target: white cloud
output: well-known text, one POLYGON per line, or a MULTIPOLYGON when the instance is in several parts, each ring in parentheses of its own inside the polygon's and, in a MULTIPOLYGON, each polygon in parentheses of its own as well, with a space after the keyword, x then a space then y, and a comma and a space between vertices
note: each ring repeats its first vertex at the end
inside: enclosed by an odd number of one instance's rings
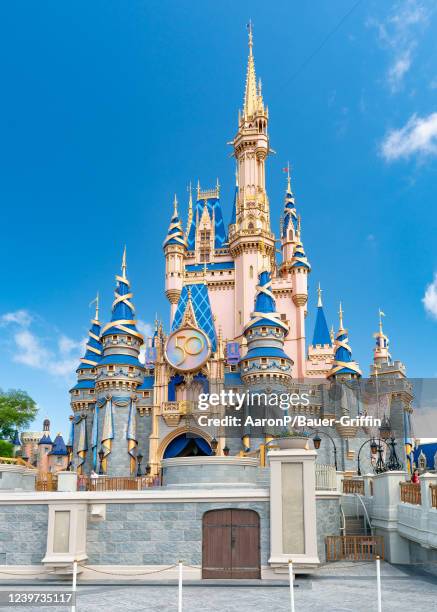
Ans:
POLYGON ((402 0, 394 5, 387 18, 383 22, 376 19, 369 19, 367 25, 376 28, 379 45, 389 53, 389 67, 387 71, 387 83, 393 94, 402 88, 405 77, 412 67, 413 61, 413 52, 418 44, 421 32, 428 26, 432 9, 431 2, 416 0, 402 0))
POLYGON ((388 80, 391 90, 394 92, 398 90, 406 73, 407 73, 411 66, 411 50, 406 50, 402 55, 398 57, 388 71, 388 80))
POLYGON ((21 309, 13 312, 6 313, 0 316, 0 326, 5 326, 11 324, 16 324, 22 327, 28 327, 31 323, 33 319, 32 315, 25 309, 21 309))
POLYGON ((425 311, 433 317, 437 319, 437 273, 436 273, 432 282, 427 285, 424 296, 422 300, 424 305, 425 311))
POLYGON ((389 131, 382 142, 380 152, 386 161, 392 161, 403 158, 408 158, 416 154, 422 156, 437 155, 437 111, 425 117, 418 117, 415 113, 402 128, 389 131))
POLYGON ((53 376, 72 380, 79 360, 85 349, 86 339, 77 341, 51 328, 50 335, 47 339, 47 334, 41 335, 35 331, 35 325, 45 324, 40 318, 34 316, 26 310, 22 309, 0 315, 0 328, 12 325, 17 326, 9 338, 12 343, 12 358, 14 362, 19 363, 31 368, 43 371, 53 376))

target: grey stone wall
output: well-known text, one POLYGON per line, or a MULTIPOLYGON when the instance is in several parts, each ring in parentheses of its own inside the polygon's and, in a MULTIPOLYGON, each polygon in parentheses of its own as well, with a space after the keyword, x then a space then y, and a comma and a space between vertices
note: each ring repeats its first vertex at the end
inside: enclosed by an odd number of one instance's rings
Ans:
POLYGON ((178 487, 176 486, 192 487, 200 483, 202 487, 213 488, 221 485, 255 486, 259 470, 258 466, 246 465, 238 465, 232 464, 226 465, 221 463, 216 465, 212 464, 201 464, 202 458, 199 458, 200 465, 182 465, 163 467, 163 484, 169 486, 178 487))
POLYGON ((138 452, 143 455, 142 467, 144 468, 149 461, 149 438, 151 433, 152 427, 152 419, 151 415, 146 415, 142 416, 137 412, 137 428, 138 448, 138 452))
POLYGON ((43 504, 33 505, 0 505, 0 564, 15 565, 21 565, 40 564, 46 552, 48 515, 48 506, 43 504))
POLYGON ((425 571, 434 575, 437 575, 437 549, 426 549, 419 544, 415 542, 409 541, 410 557, 410 562, 412 566, 417 565, 418 569, 425 571))
POLYGON ((253 503, 212 503, 206 502, 111 504, 106 505, 106 519, 102 521, 88 522, 87 542, 88 564, 125 564, 130 565, 152 564, 173 565, 181 558, 187 564, 202 565, 202 517, 205 512, 213 509, 230 508, 253 509, 260 515, 261 564, 266 566, 270 549, 269 522, 269 502, 253 503))
POLYGON ((326 556, 325 537, 329 535, 340 535, 340 504, 338 499, 319 499, 316 500, 317 541, 319 558, 322 563, 326 561, 326 556))

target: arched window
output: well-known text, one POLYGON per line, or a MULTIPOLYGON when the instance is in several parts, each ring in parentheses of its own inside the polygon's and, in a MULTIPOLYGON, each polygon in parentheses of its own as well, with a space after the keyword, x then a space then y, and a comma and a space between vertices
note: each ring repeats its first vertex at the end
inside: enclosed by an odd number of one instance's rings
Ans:
POLYGON ((248 225, 248 229, 249 231, 253 231, 254 227, 253 221, 252 223, 251 221, 248 225))
POLYGON ((252 265, 251 265, 249 269, 249 276, 252 280, 253 279, 254 273, 254 269, 252 265))

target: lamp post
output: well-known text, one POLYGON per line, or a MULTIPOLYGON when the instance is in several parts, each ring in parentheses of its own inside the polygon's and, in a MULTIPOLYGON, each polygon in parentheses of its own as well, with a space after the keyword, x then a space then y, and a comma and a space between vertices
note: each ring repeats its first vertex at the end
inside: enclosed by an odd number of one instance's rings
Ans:
POLYGON ((137 465, 138 463, 137 470, 137 477, 139 477, 142 475, 141 470, 141 463, 143 459, 143 456, 140 452, 137 456, 137 465))
POLYGON ((218 442, 216 438, 212 438, 210 445, 212 450, 212 454, 215 456, 217 452, 218 444, 218 442))
POLYGON ((145 469, 145 474, 148 475, 150 475, 151 470, 151 466, 148 462, 145 469))
MULTIPOLYGON (((320 437, 320 433, 327 436, 331 441, 333 446, 334 452, 334 458, 335 470, 338 471, 337 452, 337 448, 335 443, 334 440, 331 435, 326 432, 322 431, 315 430, 315 434, 313 438, 312 437, 313 441, 314 447, 317 451, 320 448, 322 440, 320 437)), ((314 431, 312 428, 308 428, 310 429, 314 431)))
POLYGON ((98 453, 99 463, 99 475, 103 475, 104 474, 103 467, 103 461, 105 454, 104 450, 102 449, 100 449, 98 453))
POLYGON ((70 444, 66 445, 66 447, 68 455, 68 462, 66 470, 69 471, 71 470, 72 462, 72 456, 73 446, 70 444))

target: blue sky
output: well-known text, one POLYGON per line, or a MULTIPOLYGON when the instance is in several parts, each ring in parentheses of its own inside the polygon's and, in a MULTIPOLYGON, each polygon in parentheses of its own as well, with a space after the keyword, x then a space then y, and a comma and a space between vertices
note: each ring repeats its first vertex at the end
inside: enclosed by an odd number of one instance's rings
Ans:
POLYGON ((285 184, 282 167, 290 160, 306 252, 311 262, 308 338, 312 335, 317 282, 322 284, 328 321, 337 324, 338 302, 341 298, 354 356, 368 372, 379 306, 386 312, 385 328, 391 339, 393 356, 404 361, 411 376, 436 376, 435 347, 437 339, 437 218, 435 213, 437 168, 437 13, 431 0, 361 2, 315 56, 308 59, 354 4, 353 0, 319 0, 315 3, 243 1, 95 1, 2 3, 0 17, 0 204, 2 212, 0 319, 0 387, 27 389, 41 408, 35 427, 48 415, 55 431, 65 431, 69 409, 69 390, 92 312, 88 305, 98 289, 101 294, 103 319, 108 317, 123 246, 127 244, 128 268, 139 318, 149 325, 157 312, 167 323, 169 310, 163 291, 162 241, 167 230, 175 190, 185 212, 188 182, 200 180, 205 189, 220 178, 224 216, 230 218, 235 167, 226 142, 233 138, 242 101, 247 53, 246 23, 251 18, 254 24, 256 70, 263 82, 264 99, 270 108, 270 141, 277 154, 268 160, 267 179, 273 222, 278 230, 285 184))

